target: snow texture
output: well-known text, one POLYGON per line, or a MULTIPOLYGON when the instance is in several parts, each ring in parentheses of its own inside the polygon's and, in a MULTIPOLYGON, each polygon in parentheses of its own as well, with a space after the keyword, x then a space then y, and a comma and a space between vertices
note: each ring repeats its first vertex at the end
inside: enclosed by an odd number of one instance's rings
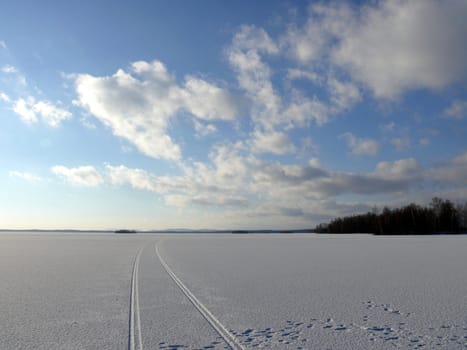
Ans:
POLYGON ((229 345, 239 349, 467 349, 467 236, 381 237, 362 235, 248 235, 182 234, 178 235, 48 234, 2 233, 0 239, 0 349, 210 349, 230 349, 229 345))

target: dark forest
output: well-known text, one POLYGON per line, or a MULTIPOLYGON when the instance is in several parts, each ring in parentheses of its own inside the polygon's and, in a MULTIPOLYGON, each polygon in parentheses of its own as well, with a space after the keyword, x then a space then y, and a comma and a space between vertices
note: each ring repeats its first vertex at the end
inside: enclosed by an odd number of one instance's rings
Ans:
POLYGON ((319 233, 371 233, 377 235, 431 234, 454 233, 462 233, 467 231, 467 203, 455 205, 452 201, 435 197, 428 206, 421 206, 413 203, 400 208, 391 209, 386 207, 380 211, 375 208, 374 210, 365 214, 336 218, 329 223, 318 225, 315 230, 319 233))

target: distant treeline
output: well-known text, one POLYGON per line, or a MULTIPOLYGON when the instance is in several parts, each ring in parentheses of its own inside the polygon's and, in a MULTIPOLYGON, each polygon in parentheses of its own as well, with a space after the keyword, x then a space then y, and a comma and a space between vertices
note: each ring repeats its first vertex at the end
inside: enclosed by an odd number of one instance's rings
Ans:
POLYGON ((372 233, 378 235, 426 234, 443 233, 459 233, 467 231, 467 203, 460 205, 456 205, 450 201, 435 197, 428 206, 424 207, 413 203, 401 208, 391 209, 386 207, 380 212, 376 209, 366 214, 337 218, 326 224, 321 224, 316 227, 316 232, 321 233, 372 233))

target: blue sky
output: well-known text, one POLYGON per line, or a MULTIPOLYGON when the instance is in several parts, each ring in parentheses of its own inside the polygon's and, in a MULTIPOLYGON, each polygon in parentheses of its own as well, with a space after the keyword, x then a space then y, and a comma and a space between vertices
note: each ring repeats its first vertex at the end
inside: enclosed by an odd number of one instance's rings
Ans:
POLYGON ((257 1, 253 7, 248 1, 132 1, 67 1, 17 1, 2 5, 0 16, 0 170, 0 228, 158 229, 171 228, 308 228, 337 216, 411 202, 426 203, 435 195, 461 202, 467 200, 467 30, 465 1, 386 0, 364 2, 257 1))

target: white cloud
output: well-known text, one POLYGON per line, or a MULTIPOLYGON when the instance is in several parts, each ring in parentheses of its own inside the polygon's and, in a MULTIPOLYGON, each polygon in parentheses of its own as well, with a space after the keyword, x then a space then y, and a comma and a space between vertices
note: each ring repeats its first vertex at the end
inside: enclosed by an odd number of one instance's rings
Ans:
POLYGON ((375 175, 387 180, 399 180, 410 179, 419 175, 422 169, 419 163, 413 158, 403 159, 391 162, 379 162, 376 167, 375 171, 375 175))
MULTIPOLYGON (((280 46, 262 29, 252 26, 242 26, 233 39, 231 44, 227 50, 227 57, 236 74, 239 85, 251 102, 252 107, 250 112, 255 127, 270 130, 279 126, 289 128, 305 126, 313 121, 320 125, 328 122, 331 117, 351 108, 355 104, 361 100, 360 88, 353 82, 337 79, 337 75, 327 72, 318 74, 315 70, 294 67, 286 69, 284 79, 288 81, 288 88, 284 91, 275 88, 272 77, 275 73, 267 62, 267 56, 281 54, 284 47, 288 47, 287 40, 291 38, 290 33, 284 38, 279 39, 280 46), (298 79, 306 79, 312 82, 312 86, 326 87, 330 99, 324 102, 304 89, 297 88, 292 82, 298 79)), ((280 69, 280 73, 284 74, 284 69, 280 69)))
POLYGON ((56 106, 48 101, 37 101, 33 106, 33 110, 38 114, 40 114, 43 121, 50 126, 55 127, 59 126, 62 121, 68 119, 72 116, 70 112, 56 106))
POLYGON ((216 196, 221 195, 226 195, 230 197, 237 196, 243 192, 242 186, 247 185, 245 183, 249 170, 248 160, 239 153, 244 152, 245 146, 240 142, 235 143, 215 146, 209 155, 210 160, 210 164, 196 162, 191 169, 185 169, 186 178, 189 178, 198 192, 206 192, 211 193, 216 196))
POLYGON ((217 132, 217 129, 215 125, 211 124, 207 124, 197 121, 199 120, 194 119, 193 121, 196 133, 199 136, 206 136, 213 133, 217 132))
POLYGON ((172 82, 172 78, 161 63, 155 62, 148 67, 142 67, 137 63, 133 65, 134 71, 142 76, 142 80, 137 79, 122 70, 117 71, 112 77, 96 77, 84 74, 76 76, 75 83, 80 105, 104 124, 110 127, 115 135, 125 138, 132 143, 144 154, 157 158, 177 159, 180 155, 180 149, 165 132, 167 128, 169 116, 174 115, 180 103, 177 88, 172 82))
POLYGON ((58 127, 64 120, 68 119, 72 116, 70 112, 57 106, 52 103, 48 101, 36 101, 33 97, 29 97, 26 99, 20 98, 14 102, 13 107, 13 111, 20 116, 21 120, 27 123, 35 123, 38 121, 37 114, 41 117, 42 121, 52 127, 58 127))
POLYGON ((0 91, 0 100, 7 103, 11 102, 11 100, 9 96, 3 92, 0 91))
POLYGON ((158 193, 165 194, 173 192, 187 192, 191 191, 193 185, 187 177, 181 176, 157 176, 142 169, 134 168, 129 168, 123 165, 115 166, 108 164, 105 166, 106 170, 106 175, 108 180, 112 185, 117 186, 130 185, 132 188, 140 190, 145 190, 158 193))
POLYGON ((274 54, 278 53, 278 47, 264 30, 253 26, 243 26, 234 37, 231 45, 227 51, 228 60, 236 72, 238 82, 241 88, 246 91, 248 98, 252 101, 253 107, 252 115, 256 123, 262 124, 266 127, 270 127, 281 122, 280 113, 281 103, 281 99, 276 92, 271 81, 271 68, 262 60, 261 53, 274 54))
MULTIPOLYGON (((414 190, 434 181, 443 188, 447 185, 464 186, 467 178, 467 153, 462 154, 443 165, 425 169, 413 158, 377 163, 374 171, 361 173, 330 171, 323 168, 317 159, 311 158, 307 164, 297 165, 287 165, 276 162, 264 161, 248 156, 240 155, 247 149, 241 144, 226 144, 215 147, 209 157, 209 163, 194 163, 190 165, 181 165, 182 174, 175 176, 159 176, 141 169, 129 168, 123 165, 115 166, 107 164, 105 168, 105 176, 98 175, 97 183, 107 182, 117 187, 127 185, 139 190, 149 191, 161 196, 167 205, 187 208, 206 207, 222 208, 223 221, 232 215, 244 223, 246 218, 259 218, 267 216, 279 218, 293 217, 308 222, 338 215, 349 214, 370 208, 369 196, 391 198, 395 200, 401 196, 413 196, 414 190), (366 197, 366 204, 338 202, 340 197, 349 194, 366 197)), ((81 167, 72 169, 58 167, 54 172, 63 176, 75 184, 82 180, 75 170, 88 168, 88 173, 95 173, 94 167, 81 167)))
POLYGON ((103 123, 111 128, 115 135, 124 138, 136 146, 139 151, 146 155, 154 158, 179 159, 181 154, 180 148, 167 133, 170 119, 176 115, 178 111, 183 109, 200 119, 211 120, 230 120, 234 118, 237 112, 234 100, 226 90, 200 79, 187 77, 184 86, 180 86, 162 63, 158 61, 148 62, 141 61, 132 63, 130 73, 119 69, 113 76, 97 77, 85 74, 80 74, 75 76, 76 91, 78 95, 78 104, 103 123))
POLYGON ((232 46, 235 50, 239 50, 255 52, 264 52, 270 54, 275 54, 279 52, 279 49, 277 45, 268 34, 268 33, 261 28, 256 27, 253 25, 245 25, 240 28, 240 30, 235 36, 233 40, 232 46))
POLYGON ((142 190, 154 191, 158 191, 157 181, 156 177, 141 169, 131 169, 124 166, 123 165, 117 166, 106 165, 106 170, 112 185, 120 186, 125 184, 129 184, 134 188, 142 190))
POLYGON ((262 132, 257 130, 253 133, 252 148, 253 152, 258 153, 263 153, 267 152, 279 155, 295 152, 295 148, 293 144, 285 133, 276 131, 262 132))
POLYGON ((315 158, 311 158, 308 163, 311 167, 317 168, 321 168, 321 166, 320 162, 318 158, 314 157, 315 158))
POLYGON ((299 96, 286 107, 283 113, 284 118, 290 123, 291 121, 296 125, 301 126, 305 126, 311 120, 315 121, 317 125, 322 125, 329 121, 331 113, 329 106, 316 98, 310 99, 299 96))
POLYGON ((351 133, 348 132, 340 136, 340 138, 344 138, 347 142, 347 144, 350 149, 352 154, 357 155, 363 155, 374 156, 378 153, 379 149, 379 143, 372 139, 366 139, 357 137, 351 133))
POLYGON ((328 88, 330 93, 332 105, 336 110, 336 112, 340 112, 348 109, 356 103, 361 100, 361 96, 360 92, 358 88, 354 83, 350 82, 344 82, 340 81, 333 77, 327 80, 328 88))
POLYGON ((9 65, 5 65, 0 68, 0 71, 6 74, 9 74, 18 73, 18 69, 16 67, 9 65))
POLYGON ((177 176, 157 176, 142 169, 129 168, 122 165, 118 166, 106 165, 107 178, 112 185, 119 186, 127 184, 136 189, 154 192, 162 195, 167 204, 181 206, 193 205, 208 206, 225 206, 230 207, 238 205, 245 205, 248 201, 244 195, 245 189, 245 180, 248 170, 247 161, 237 153, 244 147, 240 144, 217 146, 209 155, 210 163, 195 162, 190 166, 181 164, 182 174, 177 176))
POLYGON ((188 77, 185 82, 184 97, 186 109, 195 116, 201 119, 210 120, 231 120, 235 119, 237 112, 235 102, 230 93, 223 89, 207 82, 203 80, 192 77, 188 77))
POLYGON ((377 164, 374 172, 362 173, 332 172, 322 168, 313 161, 306 165, 287 165, 259 162, 252 173, 251 189, 263 198, 263 203, 273 203, 285 207, 289 206, 302 208, 305 212, 318 201, 331 199, 341 195, 351 193, 359 195, 373 195, 406 193, 423 179, 423 168, 413 159, 404 159, 393 162, 381 162, 377 164))
POLYGON ((330 47, 330 42, 336 34, 341 33, 344 29, 351 24, 352 16, 351 10, 346 4, 330 5, 315 4, 310 6, 309 11, 309 17, 303 27, 291 26, 282 39, 283 45, 292 57, 302 64, 315 64, 328 56, 330 47))
POLYGON ((134 188, 151 191, 163 195, 166 204, 180 207, 205 206, 228 208, 237 208, 239 216, 248 217, 274 216, 281 217, 288 216, 315 219, 323 215, 339 215, 352 213, 356 210, 368 209, 370 204, 338 204, 336 201, 339 196, 350 194, 366 196, 407 196, 417 187, 433 180, 446 184, 462 185, 466 178, 467 154, 462 154, 443 166, 425 169, 413 158, 377 163, 374 171, 365 173, 337 172, 323 169, 318 161, 312 158, 307 165, 286 165, 275 162, 268 162, 249 157, 240 157, 238 151, 244 147, 242 145, 218 146, 210 156, 212 164, 196 163, 191 167, 185 167, 181 176, 156 176, 140 169, 131 169, 124 166, 107 166, 108 177, 115 186, 129 184, 134 188), (256 203, 255 198, 261 200, 256 203))
POLYGON ((0 48, 5 49, 6 51, 7 47, 7 46, 5 42, 0 40, 0 48))
POLYGON ((442 184, 446 185, 446 183, 450 184, 463 186, 467 185, 467 152, 465 152, 455 157, 445 164, 435 167, 429 170, 428 174, 431 179, 438 181, 442 184))
POLYGON ((343 31, 337 34, 338 43, 331 54, 334 62, 343 67, 356 79, 364 83, 372 90, 376 97, 393 98, 408 90, 420 88, 438 89, 465 77, 467 72, 467 44, 465 40, 467 36, 467 25, 465 19, 467 12, 467 3, 463 1, 442 2, 434 0, 394 0, 379 2, 375 5, 367 6, 352 14, 353 20, 343 31))
POLYGON ((283 46, 302 66, 321 67, 332 70, 341 69, 366 86, 379 98, 392 99, 409 90, 422 88, 439 89, 465 78, 467 74, 467 45, 465 39, 467 35, 467 25, 465 19, 467 12, 467 5, 465 1, 407 0, 383 0, 360 6, 337 2, 310 4, 309 18, 303 26, 292 25, 282 40, 283 46))
POLYGON ((20 88, 25 88, 28 84, 26 78, 20 71, 18 68, 9 64, 7 64, 0 67, 0 72, 4 74, 5 74, 4 81, 9 83, 8 84, 10 85, 15 84, 15 85, 19 85, 20 88))
POLYGON ((14 171, 10 171, 9 174, 12 177, 18 178, 32 183, 41 181, 43 179, 42 178, 34 174, 27 172, 14 171))
POLYGON ((83 166, 72 168, 57 165, 51 168, 52 173, 61 177, 65 179, 69 183, 76 186, 92 187, 96 187, 103 183, 104 181, 103 177, 101 176, 93 166, 83 166))
POLYGON ((18 114, 21 120, 26 123, 33 123, 37 122, 37 119, 36 114, 32 108, 34 102, 30 97, 27 101, 22 98, 18 98, 20 99, 16 100, 13 106, 13 111, 17 114, 18 114))
POLYGON ((458 100, 454 101, 453 101, 451 105, 444 111, 444 116, 447 118, 455 119, 460 120, 464 119, 467 115, 467 101, 458 100))
POLYGON ((291 80, 300 79, 306 79, 312 82, 319 82, 321 81, 321 77, 319 74, 312 71, 294 68, 289 68, 287 71, 287 79, 291 80))

